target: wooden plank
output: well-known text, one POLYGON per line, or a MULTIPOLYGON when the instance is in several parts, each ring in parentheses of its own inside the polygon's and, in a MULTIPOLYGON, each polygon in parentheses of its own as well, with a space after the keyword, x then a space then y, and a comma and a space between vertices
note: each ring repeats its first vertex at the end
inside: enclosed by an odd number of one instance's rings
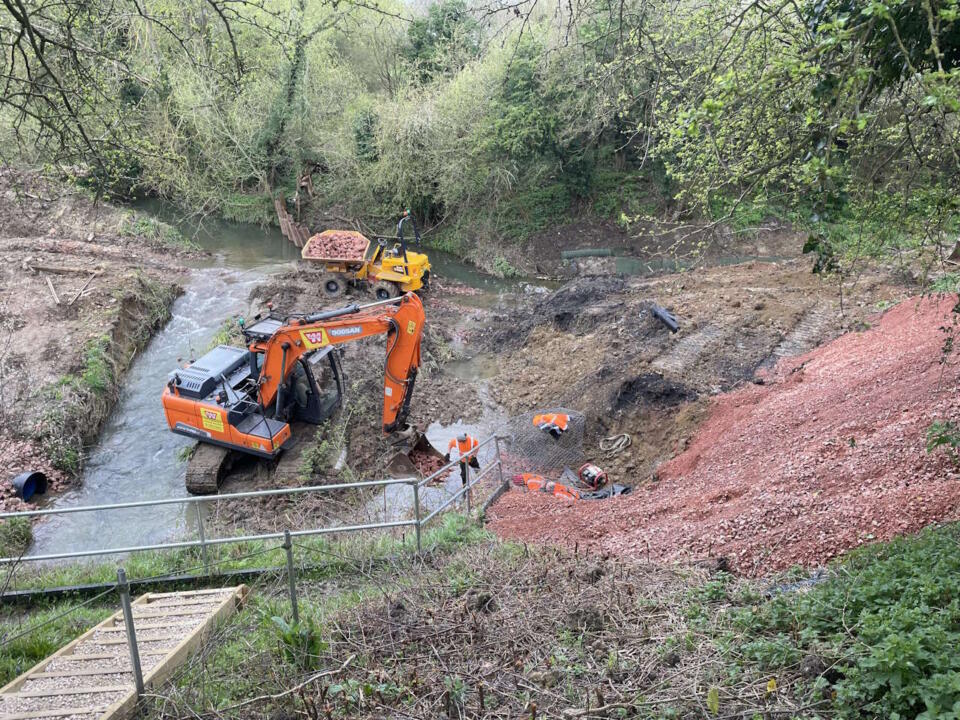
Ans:
MULTIPOLYGON (((87 668, 75 671, 64 670, 46 671, 46 667, 53 661, 80 662, 124 659, 126 655, 123 650, 127 644, 126 638, 105 640, 94 636, 99 632, 124 632, 118 624, 122 619, 122 612, 118 612, 92 628, 0 689, 0 694, 13 698, 40 698, 79 694, 124 693, 111 705, 30 711, 23 713, 2 715, 2 720, 29 720, 77 715, 90 715, 102 720, 125 720, 137 705, 137 697, 132 678, 132 670, 127 668, 87 668), (130 684, 39 691, 23 690, 24 684, 33 679, 81 677, 92 678, 98 676, 125 675, 131 677, 130 684), (86 642, 98 645, 118 645, 118 653, 92 653, 88 655, 75 653, 79 645, 86 642)), ((141 649, 141 656, 162 656, 144 678, 145 686, 154 687, 168 678, 176 668, 207 636, 216 623, 233 614, 246 597, 248 589, 242 585, 234 588, 221 588, 205 591, 195 591, 184 595, 186 601, 194 606, 207 605, 205 612, 157 612, 156 617, 183 616, 193 618, 182 630, 192 627, 184 638, 181 634, 156 638, 137 638, 142 643, 169 643, 166 649, 141 649), (209 599, 198 603, 198 596, 209 599)), ((166 599, 173 602, 181 596, 176 593, 144 594, 132 602, 135 609, 142 611, 153 601, 166 599)), ((159 626, 142 625, 137 629, 170 628, 170 624, 159 626)))
MULTIPOLYGON (((132 674, 132 669, 115 668, 111 669, 105 668, 94 670, 68 670, 36 673, 30 676, 30 680, 46 678, 91 676, 120 674, 127 673, 132 674)), ((110 656, 111 659, 117 656, 110 656)))
MULTIPOLYGON (((75 655, 61 655, 57 659, 70 662, 99 660, 108 659, 115 659, 119 657, 128 657, 122 653, 101 653, 97 654, 75 655)), ((146 655, 161 655, 166 654, 162 651, 153 651, 147 650, 139 652, 141 656, 146 655)), ((47 662, 51 662, 54 658, 52 655, 47 662)))
MULTIPOLYGON (((234 595, 236 588, 209 588, 205 589, 186 591, 182 593, 182 597, 187 598, 193 598, 197 596, 212 595, 229 593, 234 595)), ((144 598, 144 603, 148 604, 160 598, 165 598, 181 596, 181 593, 175 592, 164 592, 162 593, 148 593, 140 597, 144 598)), ((237 586, 241 588, 247 586, 237 586)))
POLYGON ((50 662, 54 659, 67 655, 72 654, 71 652, 79 643, 92 637, 98 631, 102 629, 113 625, 120 612, 106 619, 77 638, 63 647, 51 656, 39 662, 29 670, 22 674, 0 689, 0 695, 13 692, 21 686, 32 673, 42 671, 46 666, 50 662))
MULTIPOLYGON (((221 602, 217 610, 197 628, 186 636, 174 649, 169 652, 168 656, 144 676, 144 687, 156 687, 172 675, 175 670, 186 658, 206 637, 209 632, 219 621, 232 615, 242 603, 248 594, 248 586, 240 585, 232 590, 221 602)), ((119 700, 100 715, 99 720, 124 720, 132 713, 137 703, 135 691, 129 697, 119 700)), ((169 593, 162 596, 169 597, 169 593)))
MULTIPOLYGON (((165 623, 163 624, 135 624, 135 631, 138 633, 143 630, 168 629, 184 626, 189 626, 189 623, 165 623)), ((100 632, 109 633, 125 633, 126 631, 125 627, 114 626, 114 627, 105 628, 100 632)), ((214 608, 212 605, 211 612, 214 608)))
POLYGON ((148 608, 183 607, 206 606, 212 607, 219 603, 219 599, 215 597, 210 597, 206 599, 201 598, 199 599, 188 600, 181 603, 170 602, 171 598, 162 598, 155 600, 151 600, 148 604, 148 608))
POLYGON ((76 715, 91 715, 102 712, 104 705, 94 707, 66 708, 55 710, 37 711, 4 715, 2 720, 31 720, 39 718, 43 718, 60 717, 76 715))
MULTIPOLYGON (((138 644, 143 643, 148 643, 170 641, 176 640, 181 636, 177 635, 173 635, 158 637, 143 638, 138 635, 137 638, 138 644)), ((96 640, 92 641, 99 645, 114 646, 112 645, 127 646, 127 639, 125 638, 110 639, 96 640)))
POLYGON ((165 612, 134 612, 134 620, 143 619, 160 618, 178 616, 202 616, 207 614, 208 610, 190 610, 189 609, 179 611, 173 610, 165 612))
POLYGON ((31 698, 58 697, 63 695, 86 694, 111 693, 120 692, 129 690, 129 685, 114 685, 110 686, 98 686, 36 691, 21 691, 13 693, 7 693, 4 697, 17 698, 31 698))

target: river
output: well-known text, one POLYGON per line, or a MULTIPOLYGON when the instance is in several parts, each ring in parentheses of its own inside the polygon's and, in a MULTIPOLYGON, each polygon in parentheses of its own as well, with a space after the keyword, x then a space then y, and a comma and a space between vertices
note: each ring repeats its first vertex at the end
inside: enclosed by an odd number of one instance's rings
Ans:
MULTIPOLYGON (((167 373, 183 361, 203 353, 226 318, 247 313, 249 293, 270 275, 284 269, 299 257, 299 251, 275 229, 206 219, 201 223, 177 222, 183 232, 194 239, 212 255, 190 269, 182 295, 174 302, 171 319, 132 363, 120 397, 95 446, 90 449, 78 486, 45 504, 49 509, 178 497, 184 496, 185 463, 181 453, 193 441, 168 431, 159 398, 167 373)), ((51 516, 35 526, 31 556, 156 543, 186 534, 195 518, 180 506, 167 506, 51 516)), ((459 280, 481 290, 473 301, 488 305, 516 286, 481 273, 448 254, 430 250, 435 276, 459 280)), ((453 430, 432 425, 427 436, 441 441, 453 430)), ((172 217, 161 210, 157 215, 169 221, 172 217)), ((469 373, 468 363, 458 370, 469 373)))

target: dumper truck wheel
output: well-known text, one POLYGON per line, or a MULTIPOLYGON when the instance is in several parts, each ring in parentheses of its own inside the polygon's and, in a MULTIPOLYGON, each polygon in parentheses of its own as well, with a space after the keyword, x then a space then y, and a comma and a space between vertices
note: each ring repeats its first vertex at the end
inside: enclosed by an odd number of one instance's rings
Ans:
POLYGON ((320 281, 321 289, 326 296, 332 298, 339 298, 346 294, 346 283, 343 278, 333 274, 328 273, 321 276, 320 281))
POLYGON ((387 281, 377 281, 372 288, 373 293, 377 300, 386 300, 394 298, 399 295, 399 288, 395 283, 387 281))

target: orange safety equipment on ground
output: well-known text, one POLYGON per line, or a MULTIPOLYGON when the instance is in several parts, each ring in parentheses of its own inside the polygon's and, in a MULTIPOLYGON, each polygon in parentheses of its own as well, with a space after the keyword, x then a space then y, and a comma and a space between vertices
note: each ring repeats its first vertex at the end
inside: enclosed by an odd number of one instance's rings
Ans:
POLYGON ((580 494, 578 490, 554 481, 549 480, 540 475, 529 473, 523 473, 514 476, 514 484, 525 487, 532 492, 543 492, 554 495, 556 497, 576 500, 580 500, 580 494))
POLYGON ((448 456, 452 455, 455 448, 457 451, 459 460, 463 464, 476 458, 476 449, 479 444, 477 440, 469 435, 462 435, 456 438, 451 438, 448 444, 448 456))
POLYGON ((557 438, 567 430, 569 422, 569 416, 561 413, 545 413, 535 415, 532 420, 533 424, 541 430, 550 434, 557 438))

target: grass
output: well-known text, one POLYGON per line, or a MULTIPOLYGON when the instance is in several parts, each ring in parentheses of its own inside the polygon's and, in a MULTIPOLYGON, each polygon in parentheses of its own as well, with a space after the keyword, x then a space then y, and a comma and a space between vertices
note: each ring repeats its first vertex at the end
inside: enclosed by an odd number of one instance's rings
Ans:
MULTIPOLYGON (((242 716, 287 716, 372 718, 397 715, 423 717, 483 715, 530 717, 536 704, 538 716, 665 718, 700 717, 829 717, 856 720, 878 717, 951 720, 960 702, 960 552, 960 526, 951 525, 855 551, 804 592, 787 590, 767 599, 761 585, 725 574, 633 563, 499 542, 461 516, 449 515, 425 534, 426 555, 413 561, 410 541, 388 536, 332 544, 323 539, 297 542, 300 625, 292 623, 283 575, 262 578, 240 616, 220 628, 208 644, 161 689, 146 715, 182 716, 210 712, 242 716), (332 674, 298 693, 256 701, 238 714, 227 708, 260 696, 280 694, 312 673, 327 670, 332 674)), ((44 606, 28 620, 6 611, 3 635, 52 619, 52 623, 4 648, 0 670, 5 681, 71 638, 114 608, 96 605, 63 619, 53 619, 67 604, 44 606)), ((160 558, 149 554, 128 565, 134 575, 160 569, 160 558)), ((261 545, 264 561, 283 562, 280 553, 261 545)), ((783 578, 784 582, 805 576, 796 570, 783 578)))
MULTIPOLYGON (((74 599, 33 606, 26 616, 14 608, 0 606, 0 642, 4 642, 0 656, 0 685, 4 684, 116 610, 117 597, 110 593, 102 600, 59 619, 54 618, 80 603, 74 599), (6 640, 30 628, 39 628, 25 637, 11 641, 6 640)), ((295 556, 298 567, 298 585, 304 588, 303 608, 306 615, 311 614, 312 603, 305 589, 324 583, 362 579, 382 566, 411 566, 413 539, 410 535, 403 539, 388 535, 351 537, 337 543, 324 538, 302 538, 296 541, 295 556)), ((40 588, 76 584, 115 582, 117 563, 91 563, 37 568, 21 567, 9 587, 40 588)), ((425 531, 422 540, 426 552, 432 556, 453 553, 460 548, 489 540, 490 536, 479 526, 458 515, 448 515, 425 531)), ((129 580, 168 575, 202 568, 198 549, 132 554, 122 562, 129 580)), ((237 637, 241 647, 227 646, 217 650, 228 658, 241 653, 248 644, 275 642, 276 625, 269 618, 286 614, 288 605, 285 598, 254 595, 245 614, 253 614, 258 618, 255 631, 237 637)), ((229 546, 217 567, 221 570, 273 567, 282 573, 286 560, 284 551, 274 542, 250 542, 229 546)), ((357 595, 345 594, 337 598, 330 608, 341 607, 361 599, 363 592, 357 595)))
POLYGON ((45 407, 34 435, 44 446, 47 456, 55 467, 74 476, 81 471, 84 444, 94 438, 116 400, 121 380, 132 357, 147 341, 155 329, 169 318, 169 306, 179 291, 176 286, 152 279, 142 273, 115 295, 117 302, 111 307, 107 331, 88 340, 79 359, 79 368, 43 388, 40 393, 45 407))
POLYGON ((242 345, 242 334, 241 329, 234 317, 223 321, 211 339, 207 347, 207 351, 211 350, 221 345, 238 346, 242 345))
POLYGON ((148 215, 144 215, 136 212, 131 212, 124 218, 120 228, 120 235, 128 237, 137 237, 154 247, 186 251, 195 251, 199 249, 199 245, 182 234, 176 227, 148 215))
POLYGON ((29 615, 19 615, 15 610, 3 609, 0 613, 0 640, 3 644, 0 654, 0 685, 4 685, 59 649, 62 645, 78 636, 116 611, 116 598, 110 597, 61 617, 66 607, 62 604, 40 605, 30 609, 29 615), (29 628, 37 628, 22 637, 15 637, 29 628))
POLYGON ((18 557, 30 547, 33 537, 30 519, 19 517, 15 517, 0 521, 0 557, 18 557))

